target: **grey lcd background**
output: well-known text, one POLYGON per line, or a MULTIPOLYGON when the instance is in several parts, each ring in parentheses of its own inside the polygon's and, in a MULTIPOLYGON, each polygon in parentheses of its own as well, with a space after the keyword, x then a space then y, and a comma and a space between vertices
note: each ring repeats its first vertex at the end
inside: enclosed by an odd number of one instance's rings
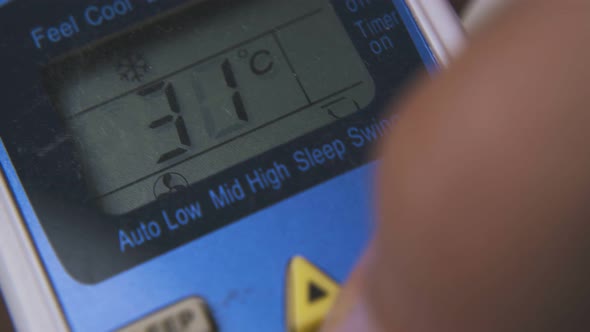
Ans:
POLYGON ((66 59, 52 69, 64 74, 60 82, 54 82, 58 107, 78 144, 86 179, 107 214, 122 214, 155 200, 164 174, 172 174, 174 184, 194 183, 361 109, 370 103, 374 95, 372 80, 328 0, 255 0, 238 2, 235 6, 198 20, 176 22, 175 26, 161 26, 153 38, 112 50, 99 47, 85 54, 83 59, 66 59), (191 143, 187 153, 164 163, 157 164, 161 154, 182 146, 173 123, 150 130, 150 122, 172 114, 163 89, 142 97, 138 92, 161 82, 174 86, 181 116, 184 120, 191 143), (126 55, 140 55, 145 61, 147 70, 140 69, 141 81, 124 81, 117 65, 126 55), (238 120, 232 98, 236 91, 240 92, 249 121, 238 120), (229 87, 220 68, 226 60, 231 64, 237 84, 236 88, 229 87), (271 62, 273 69, 259 76, 251 69, 254 54, 260 55, 253 62, 255 67, 266 69, 271 62), (333 101, 330 112, 322 106, 333 101))

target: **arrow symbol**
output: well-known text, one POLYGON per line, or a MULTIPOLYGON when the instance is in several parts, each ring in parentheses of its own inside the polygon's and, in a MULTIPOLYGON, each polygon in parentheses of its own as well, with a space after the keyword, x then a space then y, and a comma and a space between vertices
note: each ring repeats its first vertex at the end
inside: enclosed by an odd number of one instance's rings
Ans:
POLYGON ((313 303, 317 301, 326 297, 327 296, 327 292, 314 283, 313 282, 309 282, 308 287, 308 299, 309 303, 313 303))

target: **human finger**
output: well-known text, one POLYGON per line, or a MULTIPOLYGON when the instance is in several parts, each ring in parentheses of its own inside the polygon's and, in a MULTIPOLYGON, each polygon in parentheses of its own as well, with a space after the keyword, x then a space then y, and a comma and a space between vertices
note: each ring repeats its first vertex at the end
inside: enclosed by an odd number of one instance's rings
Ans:
MULTIPOLYGON (((367 261, 356 303, 366 303, 366 319, 387 331, 507 331, 568 329, 583 330, 588 327, 583 309, 590 303, 590 291, 586 285, 590 272, 585 266, 589 245, 587 236, 590 205, 586 202, 590 189, 590 157, 586 146, 590 138, 590 103, 586 92, 590 74, 586 61, 590 53, 583 31, 589 31, 589 2, 563 0, 558 11, 553 1, 520 1, 495 27, 482 35, 465 55, 450 71, 421 90, 402 106, 401 119, 386 147, 380 175, 380 222, 376 236, 374 258, 367 261)), ((344 319, 339 327, 348 325, 344 319)))

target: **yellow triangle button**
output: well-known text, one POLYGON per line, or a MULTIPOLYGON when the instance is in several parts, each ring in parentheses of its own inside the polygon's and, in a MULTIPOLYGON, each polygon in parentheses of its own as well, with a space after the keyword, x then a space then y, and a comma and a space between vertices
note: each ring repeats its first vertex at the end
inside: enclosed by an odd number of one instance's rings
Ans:
POLYGON ((325 317, 331 309, 338 295, 340 288, 337 283, 318 268, 302 257, 296 257, 291 260, 288 268, 287 277, 287 321, 289 332, 317 332, 323 322, 325 317))

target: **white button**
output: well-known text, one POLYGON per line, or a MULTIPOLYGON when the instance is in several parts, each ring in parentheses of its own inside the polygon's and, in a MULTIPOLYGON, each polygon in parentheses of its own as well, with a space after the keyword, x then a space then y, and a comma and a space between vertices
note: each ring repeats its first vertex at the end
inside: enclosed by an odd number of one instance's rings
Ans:
POLYGON ((119 332, 215 332, 215 328, 213 323, 206 303, 200 298, 192 297, 156 312, 134 323, 119 330, 119 332))

